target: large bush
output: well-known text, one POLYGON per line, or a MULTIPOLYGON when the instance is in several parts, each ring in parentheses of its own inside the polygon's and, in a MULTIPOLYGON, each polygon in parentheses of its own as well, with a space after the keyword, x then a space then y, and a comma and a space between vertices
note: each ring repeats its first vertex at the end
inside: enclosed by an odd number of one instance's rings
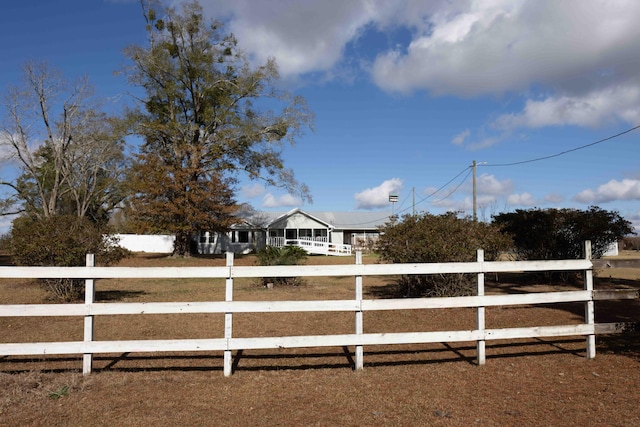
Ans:
POLYGON ((517 254, 520 259, 529 260, 578 259, 584 257, 584 241, 591 240, 593 258, 600 258, 612 244, 634 232, 630 222, 621 217, 618 212, 604 210, 598 207, 591 207, 587 210, 567 209, 544 209, 518 210, 508 213, 504 213, 494 216, 494 223, 513 237, 517 254))
MULTIPOLYGON (((86 262, 86 254, 91 253, 95 254, 97 263, 101 265, 108 265, 116 262, 129 255, 128 251, 118 246, 115 238, 109 236, 105 229, 98 226, 85 218, 79 218, 72 216, 56 216, 51 218, 37 219, 26 217, 18 218, 14 221, 10 236, 12 257, 15 264, 25 266, 83 266, 86 262)), ((42 281, 54 299, 65 301, 77 300, 82 297, 84 289, 84 281, 68 279, 48 279, 42 281)))
MULTIPOLYGON (((381 236, 378 242, 378 250, 381 260, 396 263, 463 262, 471 262, 476 260, 478 249, 483 249, 487 260, 492 260, 510 247, 511 239, 499 232, 498 228, 490 224, 474 221, 470 217, 460 218, 453 213, 434 215, 428 213, 414 216, 406 215, 397 223, 389 223, 380 229, 381 236)), ((462 274, 440 274, 423 276, 404 276, 400 282, 407 296, 447 296, 466 295, 472 293, 474 288, 474 276, 462 274)))

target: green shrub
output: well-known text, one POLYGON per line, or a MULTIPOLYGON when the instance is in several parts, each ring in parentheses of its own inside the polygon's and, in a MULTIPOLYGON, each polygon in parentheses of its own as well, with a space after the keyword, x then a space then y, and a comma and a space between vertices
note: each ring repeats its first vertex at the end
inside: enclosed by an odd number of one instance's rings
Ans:
POLYGON ((617 212, 604 210, 597 207, 591 207, 585 211, 574 209, 541 209, 519 210, 494 216, 494 223, 513 237, 517 254, 520 259, 533 260, 572 259, 578 259, 584 256, 584 241, 591 240, 593 258, 600 258, 609 247, 613 243, 632 233, 633 229, 630 222, 621 217, 617 212))
MULTIPOLYGON (((15 219, 10 233, 11 251, 15 265, 27 266, 82 266, 86 264, 86 254, 91 253, 95 254, 96 262, 100 265, 110 265, 130 255, 129 251, 118 246, 116 238, 109 236, 106 229, 98 226, 87 219, 70 216, 57 216, 52 218, 40 219, 24 217, 15 219)), ((81 298, 84 291, 84 280, 70 279, 47 279, 41 281, 54 299, 64 301, 73 301, 81 298)))
MULTIPOLYGON (((287 265, 300 265, 308 256, 305 250, 296 246, 288 246, 280 247, 269 246, 257 252, 257 260, 260 265, 264 266, 287 265)), ((268 284, 277 285, 300 285, 304 282, 298 277, 266 277, 261 279, 261 286, 268 286, 268 284)))
MULTIPOLYGON (((378 242, 378 250, 381 260, 394 263, 471 262, 476 260, 478 249, 483 249, 486 261, 496 259, 500 253, 508 249, 512 243, 509 237, 501 233, 497 227, 487 223, 474 221, 470 218, 459 218, 453 213, 434 215, 428 213, 420 215, 406 215, 399 222, 389 223, 380 229, 381 236, 378 242)), ((399 283, 407 296, 455 296, 472 294, 476 276, 468 274, 439 274, 437 275, 408 275, 401 278, 399 283)))

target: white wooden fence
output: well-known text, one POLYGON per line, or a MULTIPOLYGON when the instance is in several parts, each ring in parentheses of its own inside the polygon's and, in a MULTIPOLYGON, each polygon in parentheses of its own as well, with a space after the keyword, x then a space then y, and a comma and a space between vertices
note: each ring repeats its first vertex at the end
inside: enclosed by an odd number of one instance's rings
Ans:
MULTIPOLYGON (((638 298, 638 291, 594 291, 590 255, 582 260, 494 262, 485 262, 482 250, 478 252, 477 261, 461 263, 385 264, 362 264, 361 252, 356 253, 356 263, 351 265, 293 266, 233 266, 233 254, 227 254, 227 266, 221 267, 93 267, 93 257, 89 254, 86 267, 0 267, 0 278, 73 278, 86 280, 86 302, 75 304, 32 304, 0 305, 0 317, 37 316, 84 316, 84 340, 67 342, 0 343, 0 355, 83 354, 83 374, 91 373, 93 356, 98 353, 216 351, 224 351, 224 376, 232 374, 232 352, 241 350, 333 346, 355 346, 355 368, 363 369, 363 346, 441 342, 477 342, 477 363, 485 364, 485 344, 486 340, 568 336, 586 336, 587 358, 595 358, 595 335, 599 333, 613 333, 620 330, 620 324, 596 324, 594 320, 594 300, 638 298), (225 313, 224 338, 154 340, 94 341, 94 317, 103 315, 168 314, 175 313, 225 313), (182 302, 95 303, 95 280, 108 278, 226 278, 225 301, 182 302), (314 276, 353 276, 355 280, 355 298, 348 300, 302 301, 233 301, 233 283, 235 278, 286 277, 309 277, 314 276), (312 312, 354 312, 354 334, 234 338, 232 332, 233 313, 312 312), (436 274, 471 273, 477 275, 477 296, 443 298, 363 299, 363 277, 436 274), (477 324, 475 330, 385 333, 364 333, 363 313, 367 311, 447 308, 474 307, 477 311, 477 324), (581 324, 494 329, 485 329, 485 307, 558 303, 583 302, 585 306, 585 321, 581 324), (484 295, 484 275, 489 272, 584 271, 584 290, 508 295, 484 295)), ((587 241, 585 253, 590 254, 590 245, 587 241)))

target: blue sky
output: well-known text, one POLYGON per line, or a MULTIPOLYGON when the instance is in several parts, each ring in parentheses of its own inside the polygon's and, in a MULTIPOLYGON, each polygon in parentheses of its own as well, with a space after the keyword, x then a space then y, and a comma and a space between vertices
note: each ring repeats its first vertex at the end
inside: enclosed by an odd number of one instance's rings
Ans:
MULTIPOLYGON (((243 182, 237 199, 263 210, 288 210, 296 206, 311 211, 343 211, 366 210, 439 213, 450 210, 472 213, 472 162, 477 160, 477 208, 480 219, 488 219, 492 214, 516 209, 560 207, 585 209, 592 205, 618 211, 640 229, 640 129, 590 146, 587 145, 640 126, 640 27, 634 19, 640 15, 640 1, 550 0, 437 1, 311 0, 303 1, 201 0, 207 16, 223 20, 256 64, 275 56, 285 89, 305 97, 315 116, 315 132, 308 132, 284 152, 286 165, 294 170, 297 178, 309 186, 314 204, 305 203, 274 188, 264 188, 256 182, 243 182), (400 200, 392 207, 388 200, 389 193, 397 194, 400 200)), ((113 74, 126 62, 121 50, 129 44, 144 44, 144 26, 138 1, 116 0, 4 1, 0 18, 0 89, 3 94, 9 84, 19 84, 20 66, 28 59, 46 60, 70 78, 86 75, 115 112, 128 102, 126 78, 113 74)), ((12 170, 9 160, 2 161, 2 179, 12 170)))

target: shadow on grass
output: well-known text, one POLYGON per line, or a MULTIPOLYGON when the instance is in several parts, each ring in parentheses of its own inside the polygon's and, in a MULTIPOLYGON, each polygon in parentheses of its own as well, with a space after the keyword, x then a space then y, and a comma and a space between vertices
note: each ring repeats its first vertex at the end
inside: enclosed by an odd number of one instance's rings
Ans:
POLYGON ((383 285, 369 287, 364 290, 364 294, 368 297, 371 297, 379 299, 386 299, 401 298, 405 297, 406 293, 406 287, 403 287, 397 280, 387 282, 383 285))
POLYGON ((604 353, 618 354, 627 356, 640 362, 640 328, 637 330, 617 334, 597 336, 597 344, 598 350, 604 353))
POLYGON ((8 255, 0 254, 0 266, 13 266, 15 265, 12 260, 12 257, 8 255))
MULTIPOLYGON (((581 280, 569 282, 555 281, 545 281, 539 274, 531 273, 501 273, 496 277, 487 277, 486 289, 490 291, 496 291, 501 294, 525 294, 539 292, 583 290, 583 284, 581 280)), ((597 323, 607 323, 640 322, 640 299, 630 300, 620 299, 622 300, 603 300, 595 302, 595 319, 597 323)), ((365 292, 366 296, 379 299, 406 298, 406 288, 396 281, 390 281, 383 285, 367 288, 365 292)), ((596 277, 594 281, 594 289, 640 289, 640 281, 634 280, 596 277)), ((537 307, 555 310, 562 310, 583 318, 585 314, 585 306, 583 302, 561 303, 536 304, 537 307)), ((523 306, 504 306, 503 309, 519 308, 523 306)), ((419 296, 412 296, 412 298, 419 298, 419 296)))
MULTIPOLYGON (((321 351, 310 349, 287 354, 288 349, 258 352, 235 351, 232 368, 232 372, 299 371, 335 369, 346 369, 355 370, 355 355, 353 347, 332 348, 321 351)), ((179 371, 215 372, 223 370, 223 352, 200 353, 151 355, 142 353, 124 353, 112 356, 94 356, 94 372, 134 372, 179 371)), ((476 344, 462 343, 432 343, 392 349, 364 349, 364 367, 379 367, 446 364, 460 362, 476 366, 476 344)), ((582 358, 586 355, 584 338, 550 339, 541 338, 504 343, 486 343, 487 364, 492 360, 567 354, 582 358)), ((35 371, 46 373, 56 373, 67 372, 82 369, 82 356, 0 357, 0 373, 14 374, 35 371), (50 368, 41 368, 45 365, 60 365, 50 368)), ((640 360, 640 335, 631 346, 628 337, 599 337, 598 352, 622 354, 640 360)))
POLYGON ((136 291, 114 290, 107 290, 105 291, 96 291, 96 294, 95 298, 96 302, 113 301, 120 301, 129 298, 134 298, 142 296, 148 293, 144 291, 136 291))
MULTIPOLYGON (((528 273, 502 273, 498 274, 488 273, 485 276, 485 287, 488 289, 496 289, 503 293, 512 294, 521 294, 535 292, 536 285, 545 286, 554 286, 568 290, 582 289, 582 282, 563 283, 556 280, 550 280, 537 273, 528 273)), ((383 285, 372 287, 366 289, 366 295, 371 297, 383 299, 400 298, 407 297, 407 287, 398 279, 389 281, 383 285)), ((419 294, 410 296, 416 298, 423 297, 419 294)))

